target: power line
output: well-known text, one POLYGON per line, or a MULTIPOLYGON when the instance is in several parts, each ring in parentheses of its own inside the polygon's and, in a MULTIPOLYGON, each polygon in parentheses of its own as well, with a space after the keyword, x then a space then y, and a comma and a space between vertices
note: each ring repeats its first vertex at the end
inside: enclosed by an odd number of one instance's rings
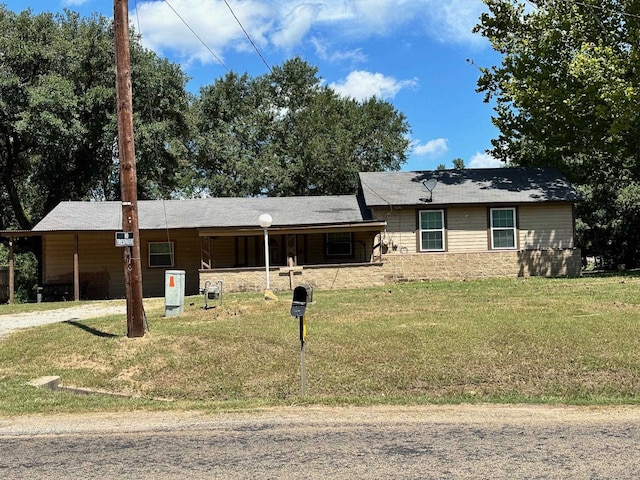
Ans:
MULTIPOLYGON (((216 60, 221 65, 228 71, 231 71, 226 65, 188 23, 169 2, 168 0, 163 0, 173 12, 209 52, 216 60)), ((225 4, 249 41, 257 54, 270 72, 272 71, 270 66, 247 31, 240 20, 237 16, 227 0, 223 0, 225 4)))
POLYGON ((168 0, 163 0, 169 7, 184 24, 201 43, 220 64, 229 72, 230 70, 224 63, 212 50, 204 41, 193 29, 174 8, 169 2, 168 0))
POLYGON ((269 65, 250 36, 234 12, 232 8, 226 0, 224 2, 235 19, 244 33, 247 38, 262 61, 270 72, 272 71, 269 65))

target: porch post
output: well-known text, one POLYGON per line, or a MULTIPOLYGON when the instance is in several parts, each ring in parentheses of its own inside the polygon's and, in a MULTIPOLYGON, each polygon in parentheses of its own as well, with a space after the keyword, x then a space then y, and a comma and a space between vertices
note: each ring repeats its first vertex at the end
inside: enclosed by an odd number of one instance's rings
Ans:
POLYGON ((79 273, 79 238, 77 234, 74 237, 74 263, 73 268, 74 296, 74 300, 79 302, 80 298, 79 273))

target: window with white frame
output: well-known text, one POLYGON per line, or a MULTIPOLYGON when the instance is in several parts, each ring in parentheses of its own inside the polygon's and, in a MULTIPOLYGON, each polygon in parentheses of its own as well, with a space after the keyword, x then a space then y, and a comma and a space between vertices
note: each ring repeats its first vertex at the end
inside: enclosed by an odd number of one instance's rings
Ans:
POLYGON ((492 208, 490 212, 491 249, 516 249, 516 208, 492 208))
POLYGON ((149 258, 148 261, 149 267, 174 267, 174 242, 148 242, 148 254, 149 258))
POLYGON ((420 228, 420 251, 445 251, 445 233, 444 210, 425 210, 419 212, 420 228))
POLYGON ((327 233, 325 240, 325 251, 327 257, 340 256, 348 257, 353 255, 353 240, 351 232, 335 232, 331 233, 327 233))

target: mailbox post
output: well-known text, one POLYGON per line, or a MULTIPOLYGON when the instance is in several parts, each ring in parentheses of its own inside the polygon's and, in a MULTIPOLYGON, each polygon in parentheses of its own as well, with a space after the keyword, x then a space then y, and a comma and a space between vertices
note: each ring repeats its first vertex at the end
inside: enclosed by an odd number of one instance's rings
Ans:
POLYGON ((293 292, 293 299, 291 309, 291 315, 299 320, 300 353, 301 373, 301 385, 302 395, 304 396, 306 392, 305 359, 306 322, 304 315, 306 311, 307 303, 311 301, 312 295, 310 286, 297 286, 293 292))

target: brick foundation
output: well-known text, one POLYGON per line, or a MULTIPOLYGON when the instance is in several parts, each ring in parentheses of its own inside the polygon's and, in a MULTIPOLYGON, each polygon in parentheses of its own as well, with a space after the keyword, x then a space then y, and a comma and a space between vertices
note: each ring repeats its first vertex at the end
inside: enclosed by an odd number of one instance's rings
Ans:
POLYGON ((485 252, 469 253, 417 254, 399 254, 389 255, 384 258, 385 274, 385 282, 391 282, 442 279, 471 279, 495 277, 534 276, 579 276, 581 269, 581 255, 579 249, 569 249, 565 250, 485 252))
MULTIPOLYGON (((579 248, 565 250, 485 252, 468 253, 416 254, 395 254, 385 255, 380 263, 358 264, 305 266, 293 276, 293 285, 310 284, 316 289, 326 290, 358 288, 364 286, 377 286, 406 281, 491 278, 495 277, 540 276, 579 276, 581 268, 581 256, 579 248)), ((208 280, 212 282, 222 281, 225 292, 254 291, 263 291, 266 286, 265 269, 260 269, 200 270, 200 288, 208 280)), ((270 286, 273 291, 283 291, 290 290, 290 277, 288 273, 275 268, 270 271, 270 286)))

